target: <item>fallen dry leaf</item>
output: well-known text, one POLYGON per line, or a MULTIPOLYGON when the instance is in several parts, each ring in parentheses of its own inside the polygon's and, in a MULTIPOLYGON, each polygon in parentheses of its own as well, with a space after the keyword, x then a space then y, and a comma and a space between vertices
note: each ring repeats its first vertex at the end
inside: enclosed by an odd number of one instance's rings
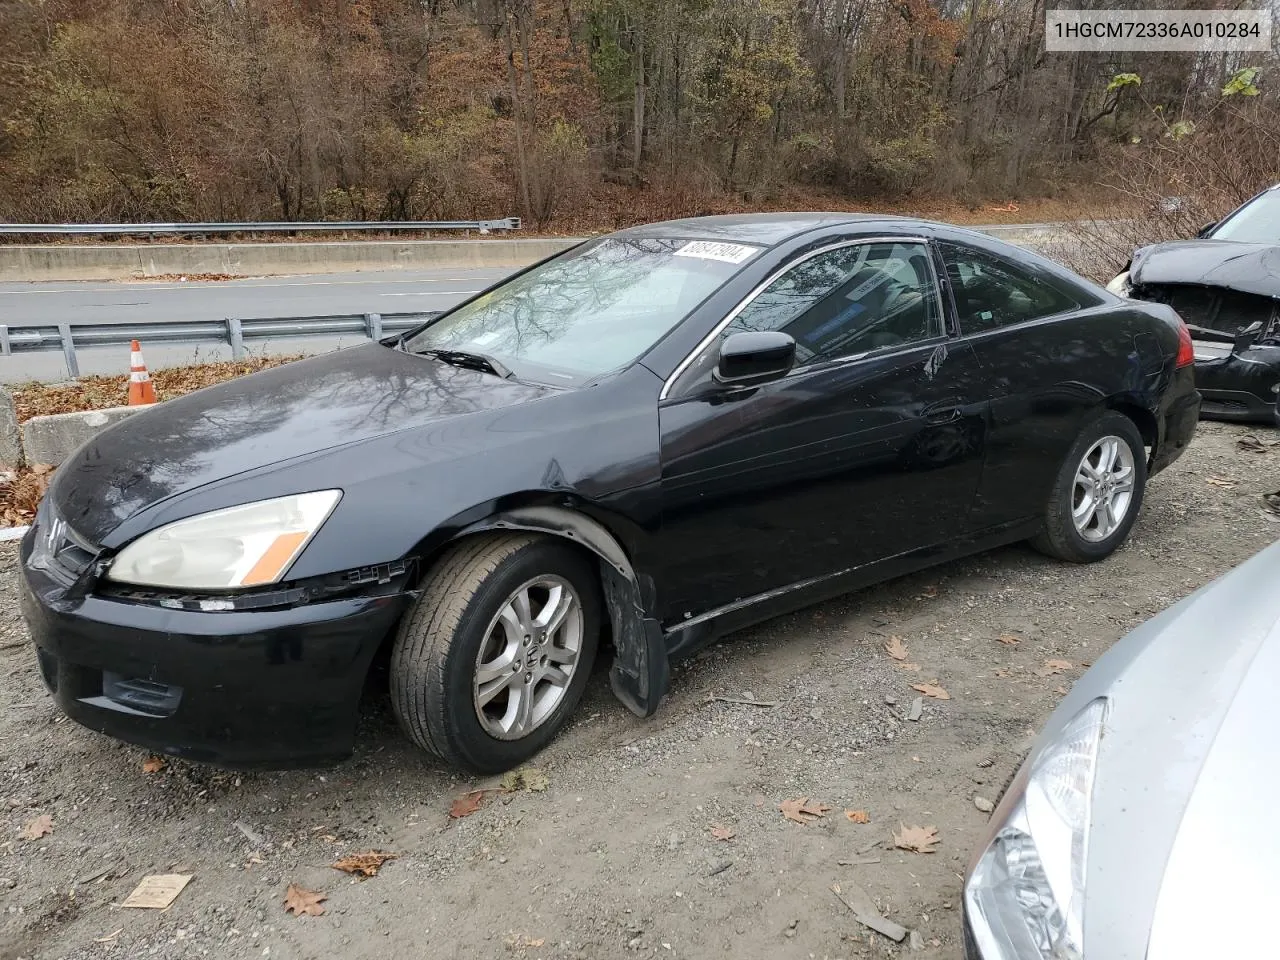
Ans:
POLYGON ((1002 634, 996 638, 997 642, 1007 645, 1015 645, 1020 642, 1020 638, 1011 634, 1002 634))
POLYGON ((351 874, 359 874, 365 877, 374 877, 385 862, 398 858, 398 854, 388 852, 371 850, 365 852, 347 855, 332 864, 332 868, 351 874))
POLYGON ((919 600, 933 599, 938 596, 938 587, 935 585, 930 585, 923 588, 922 592, 915 597, 919 600))
POLYGON ((501 784, 504 791, 514 792, 522 789, 533 792, 543 792, 549 787, 549 778, 546 773, 537 768, 531 766, 508 772, 502 779, 501 784))
POLYGON ((1071 663, 1067 661, 1058 659, 1050 659, 1045 661, 1044 665, 1033 672, 1040 677, 1046 677, 1060 673, 1071 668, 1071 663))
POLYGON ((47 814, 42 814, 27 822, 19 833, 20 839, 30 841, 41 839, 52 832, 54 823, 52 816, 47 814))
POLYGON ((858 810, 846 809, 845 814, 846 818, 853 823, 862 824, 866 824, 870 822, 869 814, 864 810, 858 810))
POLYGON ((913 672, 917 672, 921 669, 919 663, 909 662, 895 662, 895 666, 896 666, 905 671, 913 672))
POLYGON ((782 802, 778 808, 786 819, 804 825, 824 816, 831 809, 829 805, 817 802, 811 804, 807 796, 782 802))
POLYGON ((710 833, 713 838, 720 841, 728 841, 736 836, 736 832, 733 828, 720 825, 713 825, 710 829, 710 833))
POLYGON ((884 644, 884 650, 891 658, 897 661, 905 661, 908 656, 908 649, 902 638, 897 636, 891 636, 886 644, 884 644))
POLYGON ((908 827, 900 822, 900 831, 893 835, 895 847, 918 853, 932 853, 936 852, 933 848, 939 841, 937 833, 937 828, 916 826, 908 827))
POLYGON ((947 700, 951 699, 950 695, 945 689, 940 686, 935 684, 922 683, 910 685, 913 689, 931 698, 942 700, 947 700))
POLYGON ((286 913, 292 912, 296 916, 322 916, 325 912, 325 908, 321 904, 328 899, 326 894, 321 891, 313 891, 290 883, 283 901, 286 913))
POLYGON ((454 799, 449 812, 449 817, 456 819, 469 816, 477 811, 481 807, 490 791, 482 790, 471 791, 454 799))
POLYGON ((1230 488, 1235 486, 1237 481, 1227 478, 1219 476, 1211 476, 1205 479, 1207 483, 1221 488, 1230 488))
POLYGON ((167 765, 167 761, 163 758, 159 756, 150 756, 142 765, 143 772, 147 774, 152 774, 162 771, 167 765))

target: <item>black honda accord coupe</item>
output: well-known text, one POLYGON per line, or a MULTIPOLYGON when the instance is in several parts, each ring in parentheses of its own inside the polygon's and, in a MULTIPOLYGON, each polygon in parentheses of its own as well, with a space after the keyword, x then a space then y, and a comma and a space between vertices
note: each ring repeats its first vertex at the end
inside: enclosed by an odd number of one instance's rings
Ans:
POLYGON ((1171 307, 1119 298, 1048 261, 974 232, 915 220, 838 214, 785 214, 678 220, 590 240, 514 275, 405 335, 298 362, 166 402, 99 435, 60 467, 22 548, 23 606, 45 681, 67 714, 87 727, 170 754, 239 768, 331 763, 352 751, 359 696, 379 651, 389 654, 390 702, 408 737, 433 754, 474 771, 501 771, 530 757, 554 736, 578 703, 598 655, 609 652, 611 688, 634 714, 651 715, 668 687, 669 663, 728 630, 928 565, 1024 538, 1064 561, 1100 561, 1122 544, 1139 513, 1147 477, 1179 457, 1192 436, 1199 410, 1188 332, 1171 307))

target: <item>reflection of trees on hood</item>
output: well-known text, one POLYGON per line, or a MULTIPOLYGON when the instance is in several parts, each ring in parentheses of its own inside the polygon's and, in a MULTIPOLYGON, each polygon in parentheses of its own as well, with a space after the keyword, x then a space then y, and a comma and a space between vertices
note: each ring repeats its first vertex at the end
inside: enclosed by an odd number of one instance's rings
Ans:
POLYGON ((537 388, 381 348, 363 347, 312 358, 192 393, 137 416, 108 432, 58 472, 55 494, 59 500, 71 495, 82 482, 92 489, 93 509, 122 519, 180 490, 194 478, 220 467, 232 472, 387 432, 416 421, 461 415, 482 409, 476 387, 477 376, 485 379, 486 407, 502 402, 503 394, 524 395, 537 388), (100 464, 109 457, 111 464, 105 472, 100 464))

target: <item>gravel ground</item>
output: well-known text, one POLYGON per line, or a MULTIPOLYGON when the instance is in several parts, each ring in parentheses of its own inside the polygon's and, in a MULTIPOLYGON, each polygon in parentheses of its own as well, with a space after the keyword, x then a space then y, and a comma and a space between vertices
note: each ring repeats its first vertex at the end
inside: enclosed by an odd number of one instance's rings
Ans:
POLYGON ((357 755, 333 770, 239 775, 171 760, 160 772, 144 772, 147 753, 93 734, 58 715, 40 684, 16 602, 13 547, 0 551, 0 958, 492 958, 732 957, 742 959, 890 957, 913 952, 859 926, 828 888, 863 889, 885 914, 910 929, 920 956, 959 958, 961 876, 986 821, 974 797, 994 800, 1038 726, 1084 667, 1129 629, 1270 543, 1280 532, 1262 508, 1261 494, 1280 488, 1280 446, 1252 453, 1236 447, 1245 433, 1275 440, 1274 431, 1204 424, 1190 452, 1152 484, 1130 544, 1108 561, 1084 568, 1055 563, 1021 546, 995 551, 851 595, 733 636, 677 669, 671 698, 651 721, 637 722, 609 695, 603 674, 595 677, 576 721, 536 762, 549 779, 548 789, 494 795, 471 817, 450 819, 454 798, 495 781, 466 781, 420 757, 400 737, 384 701, 372 696, 364 711, 357 755), (173 872, 195 878, 167 911, 120 908, 142 875, 173 872), (375 877, 360 881, 330 867, 340 856, 373 849, 397 853, 375 877), (932 855, 894 850, 890 837, 899 824, 937 827, 940 842, 932 855), (327 893, 324 916, 293 917, 282 903, 289 883, 327 893), (832 807, 805 827, 784 819, 777 805, 799 796, 832 807), (905 720, 920 682, 940 683, 952 699, 926 699, 919 723, 905 720), (900 666, 882 649, 891 635, 903 638, 915 671, 900 666), (47 813, 53 832, 35 841, 19 838, 25 824, 47 813), (1066 660, 1072 667, 1042 677, 1047 660, 1066 660), (759 700, 772 706, 709 701, 712 696, 759 700), (871 822, 851 823, 845 810, 865 810, 871 822), (733 831, 731 840, 712 837, 713 826, 733 831))

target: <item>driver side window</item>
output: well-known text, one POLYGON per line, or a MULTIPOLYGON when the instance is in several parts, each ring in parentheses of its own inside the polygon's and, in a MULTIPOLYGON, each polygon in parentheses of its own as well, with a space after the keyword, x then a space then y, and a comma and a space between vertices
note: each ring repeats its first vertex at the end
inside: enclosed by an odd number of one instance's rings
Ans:
POLYGON ((926 244, 913 242, 877 242, 855 244, 827 250, 800 262, 778 278, 746 305, 722 333, 722 338, 742 331, 779 331, 791 335, 797 343, 797 368, 929 339, 942 333, 940 301, 926 244))

